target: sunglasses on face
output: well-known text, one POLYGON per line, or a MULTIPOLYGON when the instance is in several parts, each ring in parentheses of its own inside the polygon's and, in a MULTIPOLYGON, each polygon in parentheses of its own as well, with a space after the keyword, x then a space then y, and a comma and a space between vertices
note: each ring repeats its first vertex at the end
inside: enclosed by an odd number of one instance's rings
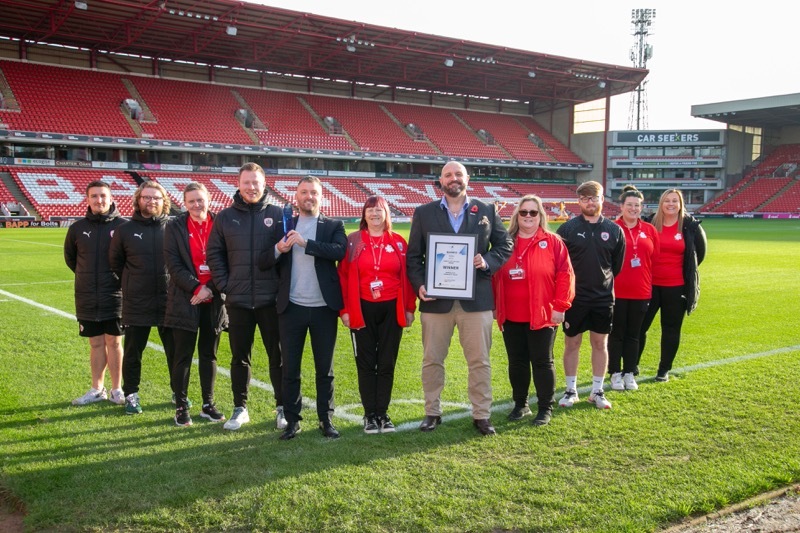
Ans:
POLYGON ((538 216, 539 212, 540 211, 534 210, 519 210, 518 213, 520 217, 526 217, 531 216, 529 217, 534 217, 538 216))

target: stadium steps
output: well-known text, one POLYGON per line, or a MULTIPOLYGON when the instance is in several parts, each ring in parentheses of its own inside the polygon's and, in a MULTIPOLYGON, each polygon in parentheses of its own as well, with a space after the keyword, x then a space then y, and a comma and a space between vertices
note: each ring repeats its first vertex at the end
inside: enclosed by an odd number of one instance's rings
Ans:
MULTIPOLYGON (((301 96, 297 96, 298 101, 302 104, 305 109, 312 115, 318 124, 322 127, 325 132, 329 131, 323 120, 316 112, 310 104, 301 96)), ((342 133, 343 137, 347 140, 354 150, 361 150, 361 148, 352 138, 342 126, 342 133)))
POLYGON ((0 70, 0 103, 3 103, 1 108, 5 111, 20 111, 20 106, 1 68, 0 70))
MULTIPOLYGON (((130 94, 132 99, 137 101, 142 109, 142 117, 141 122, 153 123, 157 123, 157 120, 142 96, 131 80, 125 78, 121 78, 121 82, 126 88, 130 94)), ((141 126, 137 129, 140 136, 141 134, 141 126)))
POLYGON ((35 216, 40 219, 39 213, 32 205, 10 173, 6 171, 0 171, 0 179, 9 193, 13 196, 15 200, 25 208, 31 216, 35 216))
POLYGON ((544 153, 548 158, 554 162, 559 162, 554 156, 548 144, 537 133, 533 131, 522 121, 515 117, 514 116, 514 121, 527 131, 529 134, 533 134, 537 136, 541 141, 544 147, 539 147, 542 153, 544 153))
POLYGON ((762 211, 764 207, 781 197, 795 185, 796 181, 794 180, 789 182, 777 192, 773 195, 767 198, 752 211, 758 212, 762 211))
POLYGON ((244 124, 241 125, 245 132, 255 145, 262 144, 254 129, 267 130, 267 127, 254 111, 246 100, 241 95, 237 90, 231 90, 231 93, 242 108, 247 110, 254 118, 253 123, 251 128, 249 128, 244 124))
POLYGON ((380 109, 410 138, 416 142, 424 142, 433 150, 439 155, 445 155, 425 134, 424 140, 418 140, 409 132, 404 124, 388 109, 384 105, 379 105, 380 109))
POLYGON ((504 148, 500 143, 495 140, 495 144, 490 145, 479 136, 477 132, 473 129, 471 125, 455 112, 451 112, 451 115, 463 126, 472 133, 473 136, 480 142, 486 146, 492 146, 500 150, 510 159, 515 159, 515 157, 504 148))

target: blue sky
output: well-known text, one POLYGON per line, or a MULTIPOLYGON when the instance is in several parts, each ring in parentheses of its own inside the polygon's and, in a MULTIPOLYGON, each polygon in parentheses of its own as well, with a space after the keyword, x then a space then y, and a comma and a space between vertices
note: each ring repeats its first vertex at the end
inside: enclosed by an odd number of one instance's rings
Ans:
MULTIPOLYGON (((654 56, 648 63, 648 129, 720 129, 723 124, 691 117, 691 106, 695 105, 800 92, 800 70, 797 66, 800 37, 794 26, 800 18, 800 2, 781 2, 766 0, 743 5, 712 1, 660 0, 635 3, 613 0, 603 2, 514 0, 477 1, 473 0, 405 0, 401 2, 381 2, 361 0, 277 0, 257 2, 277 7, 391 27, 619 65, 630 66, 630 50, 634 42, 630 17, 633 8, 656 8, 656 16, 649 39, 654 48, 654 56)), ((627 129, 630 98, 626 95, 612 99, 610 129, 627 129)))

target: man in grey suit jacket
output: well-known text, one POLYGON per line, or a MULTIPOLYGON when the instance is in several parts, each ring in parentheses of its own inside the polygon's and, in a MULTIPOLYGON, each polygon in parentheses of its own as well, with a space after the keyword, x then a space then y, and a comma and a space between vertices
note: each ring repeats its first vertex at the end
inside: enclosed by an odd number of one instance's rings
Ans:
POLYGON ((511 257, 513 243, 494 207, 467 196, 469 177, 465 167, 457 162, 449 162, 443 167, 439 181, 444 194, 443 199, 417 207, 413 216, 408 244, 407 269, 410 281, 420 300, 423 349, 422 379, 425 398, 426 415, 420 426, 421 431, 432 431, 440 424, 442 412, 440 398, 445 379, 444 365, 454 329, 458 328, 459 339, 469 368, 468 391, 472 407, 473 424, 482 435, 495 435, 495 430, 489 421, 492 401, 490 356, 494 302, 490 277, 511 257), (425 288, 428 238, 430 233, 472 234, 477 236, 473 265, 475 269, 475 299, 430 299, 425 288))

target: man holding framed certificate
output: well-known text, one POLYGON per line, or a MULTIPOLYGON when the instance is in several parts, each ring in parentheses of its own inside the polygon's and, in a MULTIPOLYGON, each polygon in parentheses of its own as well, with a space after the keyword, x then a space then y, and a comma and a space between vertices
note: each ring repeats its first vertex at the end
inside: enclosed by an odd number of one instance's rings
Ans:
POLYGON ((444 194, 442 199, 417 207, 414 213, 408 242, 407 267, 408 277, 420 301, 423 350, 422 377, 426 415, 420 426, 421 431, 433 431, 441 422, 442 411, 440 397, 445 382, 444 361, 447 355, 454 329, 458 328, 459 341, 468 365, 468 392, 472 408, 473 424, 482 435, 495 435, 495 430, 489 421, 492 400, 490 356, 494 302, 491 283, 491 275, 506 262, 512 253, 513 243, 493 205, 467 197, 469 176, 463 164, 452 161, 443 166, 439 181, 444 194))

